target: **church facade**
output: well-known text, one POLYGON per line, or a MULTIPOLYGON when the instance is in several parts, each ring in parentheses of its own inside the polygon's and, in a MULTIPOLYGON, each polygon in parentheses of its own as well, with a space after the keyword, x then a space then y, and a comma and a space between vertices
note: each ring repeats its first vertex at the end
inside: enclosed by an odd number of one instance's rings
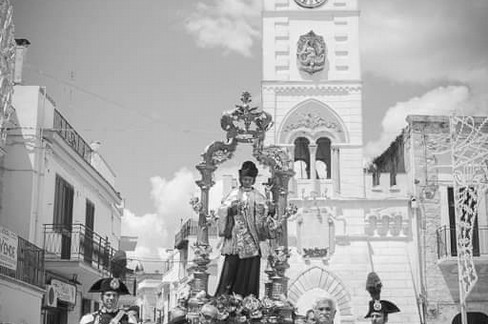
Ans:
POLYGON ((389 323, 419 323, 416 286, 418 249, 414 236, 415 220, 411 211, 404 167, 391 180, 377 172, 369 175, 363 167, 362 110, 362 87, 359 46, 359 14, 358 1, 333 0, 327 1, 283 0, 265 0, 263 8, 263 59, 262 108, 273 116, 275 124, 267 133, 267 143, 287 147, 294 161, 295 176, 290 182, 289 201, 298 207, 298 213, 288 221, 288 241, 291 252, 288 271, 288 297, 304 314, 318 295, 332 296, 337 302, 338 314, 336 320, 341 323, 368 323, 364 318, 370 297, 365 289, 366 275, 372 271, 377 272, 384 284, 382 298, 394 301, 402 311, 389 319, 389 323))

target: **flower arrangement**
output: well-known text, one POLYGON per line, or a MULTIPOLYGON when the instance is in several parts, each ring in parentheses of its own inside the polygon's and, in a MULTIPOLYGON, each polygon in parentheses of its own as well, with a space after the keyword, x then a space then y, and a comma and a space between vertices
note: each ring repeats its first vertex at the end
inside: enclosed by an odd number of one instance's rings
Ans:
POLYGON ((260 300, 253 295, 250 295, 244 298, 236 293, 231 295, 222 295, 210 299, 207 303, 202 306, 199 316, 199 324, 224 323, 234 324, 241 323, 251 324, 280 323, 286 323, 285 317, 282 313, 283 308, 294 311, 296 310, 289 301, 273 300, 267 297, 260 300))

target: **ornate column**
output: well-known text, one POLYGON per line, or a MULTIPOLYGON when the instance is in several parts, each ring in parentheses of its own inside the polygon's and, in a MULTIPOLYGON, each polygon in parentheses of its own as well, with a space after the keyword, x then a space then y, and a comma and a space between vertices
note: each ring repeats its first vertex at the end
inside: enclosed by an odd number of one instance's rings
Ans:
MULTIPOLYGON (((266 272, 268 276, 267 291, 267 296, 273 300, 278 301, 282 300, 282 296, 287 296, 288 282, 289 278, 285 276, 285 271, 289 268, 288 257, 289 259, 288 244, 287 219, 293 214, 297 212, 296 206, 288 206, 287 198, 288 190, 288 184, 290 179, 295 173, 291 170, 286 170, 274 170, 274 182, 272 190, 274 203, 276 208, 276 217, 279 221, 279 228, 274 244, 272 245, 273 249, 269 258, 269 263, 266 272)), ((279 307, 279 312, 285 323, 293 323, 292 317, 293 309, 290 305, 283 305, 279 307)))
POLYGON ((335 146, 331 146, 332 160, 332 171, 331 169, 332 174, 334 193, 336 195, 340 195, 340 164, 339 147, 335 146))
POLYGON ((309 156, 310 162, 310 178, 312 181, 312 191, 315 192, 315 195, 319 195, 320 191, 320 187, 319 182, 317 178, 316 165, 316 155, 317 147, 319 147, 315 144, 309 144, 309 150, 310 158, 309 156))
POLYGON ((212 178, 213 172, 218 168, 214 165, 203 162, 196 166, 202 176, 201 180, 195 181, 201 191, 201 195, 200 202, 194 203, 194 209, 199 213, 198 224, 197 241, 195 247, 195 256, 193 260, 194 265, 192 271, 192 278, 190 282, 190 298, 188 302, 188 320, 191 322, 198 320, 199 312, 203 304, 207 302, 208 280, 209 274, 207 270, 210 260, 209 255, 211 251, 208 238, 208 220, 209 210, 208 206, 209 198, 209 190, 215 183, 212 178))

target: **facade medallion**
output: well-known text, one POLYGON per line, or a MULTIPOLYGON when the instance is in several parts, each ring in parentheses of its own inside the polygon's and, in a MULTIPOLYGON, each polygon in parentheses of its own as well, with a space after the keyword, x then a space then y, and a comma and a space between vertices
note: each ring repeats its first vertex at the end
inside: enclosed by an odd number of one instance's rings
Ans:
POLYGON ((295 0, 296 3, 300 6, 306 8, 315 8, 320 6, 327 2, 327 0, 295 0))
POLYGON ((297 63, 299 70, 312 74, 323 70, 325 65, 326 53, 326 45, 324 40, 322 36, 318 36, 312 30, 310 32, 304 35, 300 36, 299 40, 297 44, 297 63))

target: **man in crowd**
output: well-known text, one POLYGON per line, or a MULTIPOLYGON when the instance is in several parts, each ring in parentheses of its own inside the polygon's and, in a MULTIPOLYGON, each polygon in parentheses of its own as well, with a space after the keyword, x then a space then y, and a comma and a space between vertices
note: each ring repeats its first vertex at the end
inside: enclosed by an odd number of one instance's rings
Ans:
POLYGON ((104 278, 95 282, 89 290, 89 292, 101 294, 101 308, 97 311, 93 313, 87 314, 80 319, 80 324, 110 324, 114 323, 123 324, 137 324, 137 319, 124 310, 118 307, 119 296, 129 294, 128 289, 124 283, 117 278, 104 278))
POLYGON ((368 313, 364 318, 370 318, 372 324, 384 324, 388 322, 388 314, 395 313, 400 311, 398 307, 393 303, 389 301, 385 300, 371 300, 369 303, 369 308, 368 313))
POLYGON ((380 297, 383 285, 377 273, 373 272, 370 272, 367 277, 366 285, 366 289, 370 294, 372 299, 369 303, 369 307, 368 312, 365 318, 370 318, 372 324, 383 324, 388 322, 388 314, 393 313, 400 312, 400 310, 395 304, 391 302, 386 300, 382 300, 380 297))
POLYGON ((317 324, 334 324, 334 319, 336 312, 336 305, 333 299, 329 297, 320 297, 315 301, 313 309, 315 316, 315 320, 317 324))

